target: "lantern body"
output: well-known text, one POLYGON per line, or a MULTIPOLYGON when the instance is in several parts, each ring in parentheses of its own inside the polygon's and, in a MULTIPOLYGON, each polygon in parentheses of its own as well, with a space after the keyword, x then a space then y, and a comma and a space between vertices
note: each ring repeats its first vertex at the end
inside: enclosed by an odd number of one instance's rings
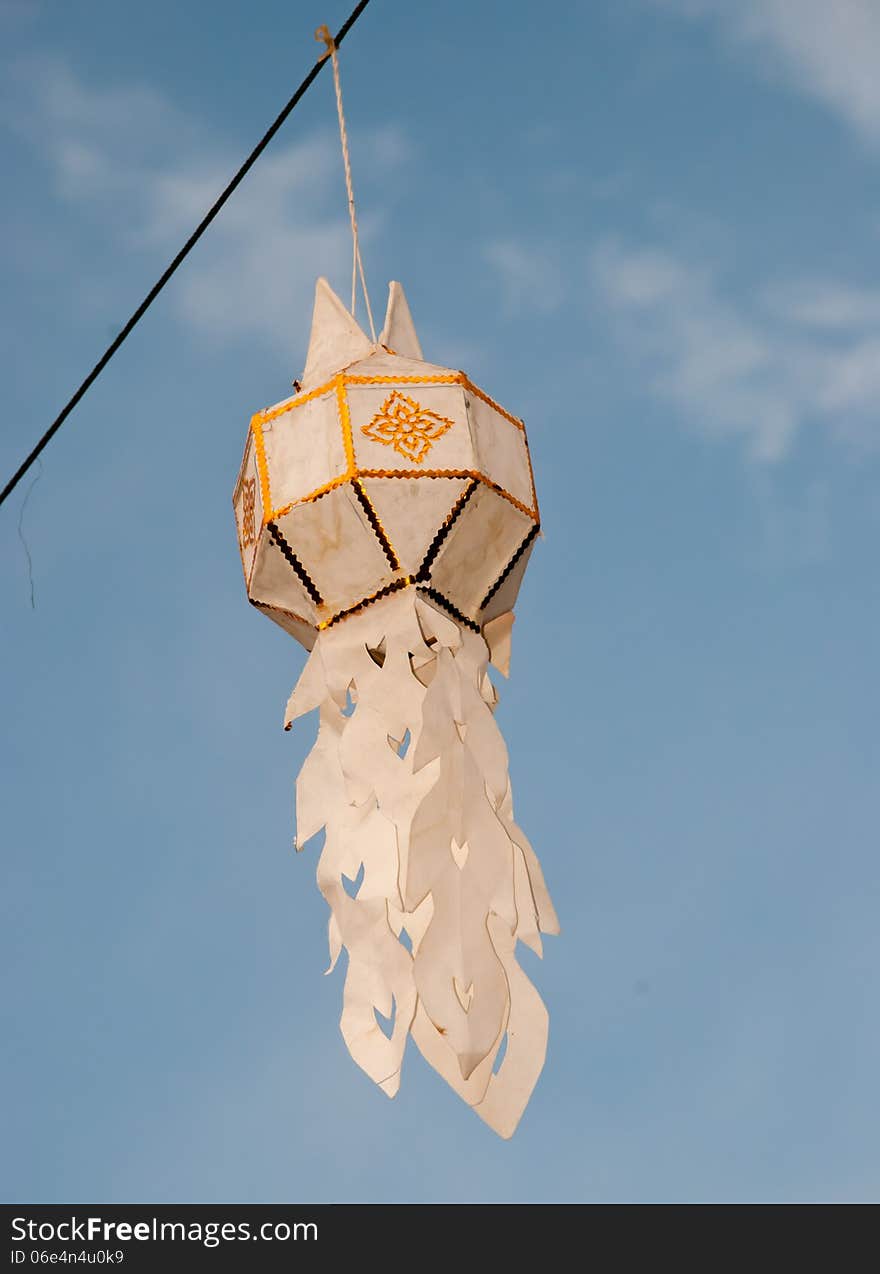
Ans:
POLYGON ((512 608, 539 523, 525 425, 491 399, 462 372, 395 354, 379 343, 364 356, 311 387, 305 378, 299 394, 253 416, 234 500, 245 579, 250 601, 311 650, 318 631, 335 623, 376 598, 406 587, 419 586, 455 616, 476 628, 512 608))
POLYGON ((319 281, 306 371, 294 397, 253 416, 233 501, 249 600, 312 651, 286 709, 285 724, 318 708, 319 736, 297 780, 297 848, 324 829, 317 882, 330 908, 331 969, 344 946, 348 953, 341 1030, 352 1056, 389 1097, 397 1092, 407 1038, 465 1101, 503 1137, 512 1135, 544 1063, 548 1024, 546 1008, 514 956, 518 940, 541 955, 541 934, 559 930, 537 858, 514 818, 506 747, 493 715, 497 694, 487 671, 490 660, 507 675, 512 608, 540 524, 524 425, 471 382, 465 373, 424 362, 402 289, 392 283, 385 326, 377 344, 370 343, 323 280, 319 281))

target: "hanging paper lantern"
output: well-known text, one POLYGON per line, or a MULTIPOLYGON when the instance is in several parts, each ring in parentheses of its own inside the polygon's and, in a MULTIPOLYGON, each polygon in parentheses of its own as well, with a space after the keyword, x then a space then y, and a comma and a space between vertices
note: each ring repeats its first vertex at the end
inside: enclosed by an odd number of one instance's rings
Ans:
POLYGON ((348 956, 341 1029, 353 1058, 390 1097, 397 1092, 408 1033, 434 1069, 502 1136, 513 1133, 544 1063, 548 1021, 546 1008, 514 957, 517 939, 541 955, 541 933, 558 933, 558 924, 536 856, 514 820, 506 748, 492 713, 497 696, 487 671, 490 660, 507 676, 514 602, 540 523, 524 426, 461 372, 425 363, 402 288, 392 282, 385 325, 376 344, 369 340, 323 278, 318 283, 306 369, 293 397, 253 416, 234 499, 245 578, 250 601, 312 652, 287 707, 284 726, 313 709, 319 709, 318 739, 297 780, 297 846, 327 829, 316 876, 329 908, 331 970, 344 946, 348 956))

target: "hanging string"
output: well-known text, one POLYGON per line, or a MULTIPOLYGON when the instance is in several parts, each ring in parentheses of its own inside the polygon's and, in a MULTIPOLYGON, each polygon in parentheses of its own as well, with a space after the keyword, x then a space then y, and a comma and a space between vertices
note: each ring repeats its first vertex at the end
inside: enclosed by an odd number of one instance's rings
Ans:
POLYGON ((19 511, 18 528, 18 535, 26 556, 31 607, 35 611, 35 593, 32 556, 23 528, 24 517, 27 505, 34 488, 42 475, 42 461, 38 458, 39 469, 26 492, 19 511))
POLYGON ((377 341, 370 301, 367 289, 359 245, 358 231, 346 125, 343 106, 338 60, 337 45, 327 25, 325 24, 316 29, 315 38, 326 45, 328 52, 323 57, 331 57, 345 176, 353 243, 352 287, 351 314, 355 317, 357 280, 359 275, 368 317, 372 340, 377 341))
MULTIPOLYGON (((177 254, 127 322, 25 459, 0 492, 0 506, 6 500, 51 440, 180 266, 296 106, 323 67, 326 57, 320 57, 289 100, 177 254)), ((333 40, 334 48, 338 47, 370 1, 360 0, 333 40)))

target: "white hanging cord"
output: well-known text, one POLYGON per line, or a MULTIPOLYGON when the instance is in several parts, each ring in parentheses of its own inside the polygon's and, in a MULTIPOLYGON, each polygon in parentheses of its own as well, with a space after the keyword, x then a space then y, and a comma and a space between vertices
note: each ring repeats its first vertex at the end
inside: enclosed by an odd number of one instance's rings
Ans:
POLYGON ((344 114, 338 60, 337 47, 327 24, 318 28, 315 33, 315 38, 326 45, 328 52, 324 57, 331 56, 334 81, 348 201, 353 243, 352 290, 351 313, 355 316, 357 279, 359 273, 372 339, 376 343, 376 336, 373 318, 359 246, 358 231, 346 126, 344 114))

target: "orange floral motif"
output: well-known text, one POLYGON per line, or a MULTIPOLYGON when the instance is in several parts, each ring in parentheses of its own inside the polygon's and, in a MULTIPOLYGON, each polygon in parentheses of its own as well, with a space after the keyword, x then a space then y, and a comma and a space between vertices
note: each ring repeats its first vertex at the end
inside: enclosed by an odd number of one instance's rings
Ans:
POLYGON ((379 411, 361 430, 366 436, 384 445, 392 446, 403 457, 420 464, 432 447, 435 441, 451 428, 455 422, 426 409, 414 399, 395 390, 387 397, 379 411))
POLYGON ((241 544, 243 549, 255 543, 256 538, 255 511, 255 495, 256 479, 245 479, 242 486, 241 544))

